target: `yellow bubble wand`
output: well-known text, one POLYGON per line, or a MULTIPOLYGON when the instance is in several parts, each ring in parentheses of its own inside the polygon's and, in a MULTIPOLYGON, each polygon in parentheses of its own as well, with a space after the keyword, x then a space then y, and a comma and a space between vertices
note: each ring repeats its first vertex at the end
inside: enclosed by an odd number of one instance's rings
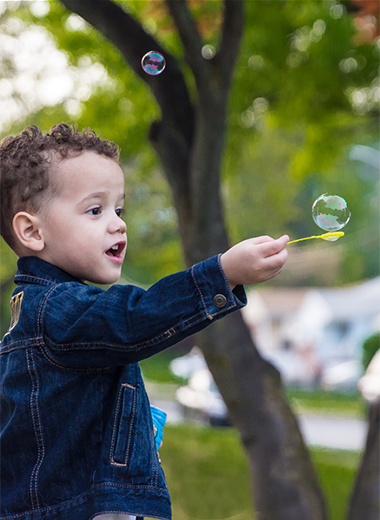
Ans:
POLYGON ((298 242, 306 240, 315 239, 321 239, 329 241, 335 241, 344 236, 344 232, 340 232, 334 231, 336 232, 331 232, 320 235, 307 237, 294 240, 288 242, 287 245, 298 242))

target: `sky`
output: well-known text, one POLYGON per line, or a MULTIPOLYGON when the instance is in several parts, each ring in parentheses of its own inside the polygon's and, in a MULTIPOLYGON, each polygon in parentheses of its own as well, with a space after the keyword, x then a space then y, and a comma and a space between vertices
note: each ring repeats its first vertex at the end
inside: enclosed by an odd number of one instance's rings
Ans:
MULTIPOLYGON (((81 109, 81 103, 90 97, 92 89, 105 84, 109 79, 105 68, 100 63, 93 63, 88 56, 84 56, 80 61, 77 68, 70 65, 65 53, 57 49, 51 36, 45 29, 36 25, 32 26, 27 26, 16 17, 11 16, 0 25, 0 132, 5 129, 10 122, 38 109, 44 106, 53 106, 64 101, 66 110, 70 116, 79 116, 81 109), (11 63, 13 70, 8 68, 11 63)), ((66 30, 71 31, 85 31, 87 24, 78 16, 72 13, 66 21, 66 30)), ((42 0, 31 1, 29 7, 35 16, 45 16, 49 9, 49 3, 42 0)), ((0 0, 0 18, 7 8, 13 10, 21 3, 15 0, 7 1, 0 0)))

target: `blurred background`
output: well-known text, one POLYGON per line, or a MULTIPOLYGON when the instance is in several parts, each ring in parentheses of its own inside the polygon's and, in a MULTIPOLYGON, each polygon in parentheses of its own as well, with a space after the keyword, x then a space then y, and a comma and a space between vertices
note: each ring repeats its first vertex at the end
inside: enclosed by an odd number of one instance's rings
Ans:
MULTIPOLYGON (((340 195, 348 202, 352 215, 339 242, 310 241, 289 246, 289 260, 279 278, 248 290, 249 303, 244 312, 245 321, 261 354, 280 369, 289 399, 301 425, 329 505, 331 520, 343 520, 367 430, 366 419, 367 403, 356 386, 379 346, 380 316, 380 284, 379 261, 380 223, 379 177, 380 167, 379 124, 380 78, 379 2, 375 0, 280 2, 251 0, 246 3, 244 34, 229 100, 227 136, 223 164, 223 194, 231 243, 264 233, 276 237, 286 232, 293 239, 321 233, 312 219, 311 208, 315 198, 326 192, 340 195)), ((79 16, 66 10, 58 0, 0 1, 0 138, 22 131, 27 125, 35 124, 45 131, 60 121, 75 122, 81 128, 91 127, 102 137, 115 141, 121 148, 122 166, 126 175, 126 221, 128 225, 128 250, 121 282, 146 286, 184 266, 171 193, 147 137, 150 125, 160 114, 149 87, 127 67, 118 50, 79 16)), ((176 520, 191 518, 252 518, 248 466, 236 432, 230 427, 226 408, 199 349, 190 340, 141 363, 151 401, 169 414, 161 457, 173 497, 176 520), (207 506, 191 498, 208 489, 207 506), (218 496, 230 489, 231 503, 221 505, 218 496), (183 463, 190 470, 183 486, 183 463), (221 478, 220 467, 231 469, 221 478)), ((177 58, 191 86, 191 75, 183 60, 181 44, 163 2, 146 0, 116 2, 141 21, 143 27, 177 58)), ((217 48, 222 17, 222 2, 193 0, 188 2, 205 42, 202 55, 211 60, 217 48)), ((10 322, 9 299, 12 292, 17 258, 0 240, 1 332, 6 333, 10 322)))

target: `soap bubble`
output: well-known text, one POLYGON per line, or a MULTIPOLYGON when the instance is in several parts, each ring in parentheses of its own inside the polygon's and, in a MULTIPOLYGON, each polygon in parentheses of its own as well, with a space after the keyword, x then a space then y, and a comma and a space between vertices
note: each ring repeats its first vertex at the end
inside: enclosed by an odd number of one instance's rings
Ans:
POLYGON ((152 75, 156 75, 161 73, 165 69, 166 63, 164 57, 159 53, 155 51, 150 51, 144 55, 141 61, 142 68, 147 74, 152 75))
POLYGON ((215 47, 211 45, 204 45, 201 50, 202 55, 204 59, 211 60, 209 59, 215 58, 214 57, 216 53, 215 47))
POLYGON ((347 224, 351 217, 351 213, 347 203, 343 198, 337 195, 330 195, 326 193, 316 199, 312 207, 312 214, 314 222, 321 228, 327 231, 335 231, 343 228, 347 224))

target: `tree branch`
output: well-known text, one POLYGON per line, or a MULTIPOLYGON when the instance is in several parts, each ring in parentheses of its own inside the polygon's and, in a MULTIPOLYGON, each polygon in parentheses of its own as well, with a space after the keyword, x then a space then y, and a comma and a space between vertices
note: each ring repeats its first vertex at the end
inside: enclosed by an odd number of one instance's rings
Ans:
POLYGON ((217 93, 228 94, 232 75, 243 31, 244 21, 244 0, 224 0, 224 16, 221 40, 218 52, 214 59, 207 61, 202 56, 202 40, 195 23, 187 7, 186 0, 166 0, 171 15, 176 25, 184 47, 185 58, 193 73, 196 82, 199 97, 204 106, 207 106, 217 93))
POLYGON ((217 61, 220 71, 222 83, 228 90, 229 88, 231 79, 243 32, 244 24, 244 0, 224 0, 224 12, 222 33, 221 42, 217 54, 214 59, 217 61))
POLYGON ((97 29, 119 49, 127 62, 134 71, 144 82, 148 84, 156 98, 162 112, 163 119, 178 131, 185 134, 186 140, 192 141, 192 131, 193 110, 185 81, 174 57, 163 48, 152 36, 145 32, 141 25, 119 6, 110 0, 61 0, 65 7, 80 16, 97 29), (143 55, 152 50, 159 51, 166 59, 166 69, 162 74, 155 76, 145 74, 141 66, 141 59, 143 55))
POLYGON ((185 0, 166 0, 170 13, 175 23, 184 48, 184 53, 185 59, 192 71, 199 91, 208 86, 210 77, 210 66, 202 56, 202 50, 203 42, 196 25, 189 11, 185 0))
POLYGON ((194 111, 183 75, 174 57, 164 49, 152 36, 145 32, 141 25, 118 5, 109 0, 60 0, 68 9, 79 15, 97 29, 116 46, 132 69, 151 89, 161 109, 162 115, 162 120, 153 122, 150 129, 149 138, 163 164, 165 173, 175 195, 179 201, 178 206, 179 218, 182 222, 188 218, 190 194, 189 187, 189 161, 194 131, 194 111), (160 52, 166 58, 166 67, 163 73, 156 76, 146 74, 141 67, 142 56, 152 50, 160 52))

